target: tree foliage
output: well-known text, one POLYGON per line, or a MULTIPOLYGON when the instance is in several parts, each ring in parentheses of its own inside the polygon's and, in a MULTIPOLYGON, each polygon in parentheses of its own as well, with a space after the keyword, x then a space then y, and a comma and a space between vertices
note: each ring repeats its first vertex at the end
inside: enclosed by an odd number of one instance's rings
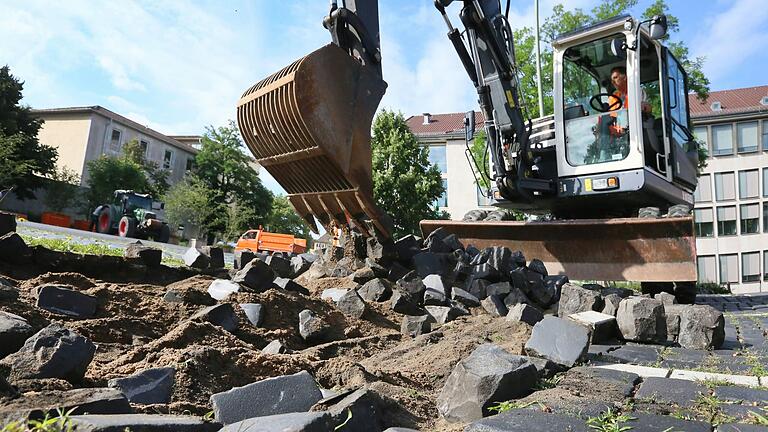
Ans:
POLYGON ((295 211, 286 196, 280 195, 275 195, 273 202, 272 209, 267 219, 266 228, 271 232, 290 234, 300 238, 311 239, 309 226, 306 223, 295 211))
POLYGON ((272 206, 272 193, 263 186, 257 172, 251 165, 252 161, 247 154, 235 123, 231 120, 227 126, 216 128, 209 126, 203 136, 200 150, 196 157, 194 174, 210 192, 209 207, 210 211, 202 226, 209 235, 215 233, 235 237, 247 229, 256 228, 266 222, 272 206))
POLYGON ((165 205, 165 215, 171 225, 183 225, 187 226, 192 225, 201 227, 209 216, 209 203, 211 192, 203 183, 193 175, 187 175, 182 181, 169 188, 163 198, 165 205))
POLYGON ((42 184, 42 177, 52 175, 55 171, 58 153, 55 148, 40 144, 37 138, 38 132, 42 125, 42 120, 33 118, 29 107, 20 104, 24 83, 12 75, 8 66, 3 66, 0 70, 0 189, 14 187, 15 194, 21 199, 34 198, 33 190, 42 184))
POLYGON ((45 205, 50 211, 59 212, 67 208, 75 208, 79 207, 80 191, 79 187, 80 183, 80 176, 72 170, 65 167, 54 172, 50 177, 46 185, 45 205))
POLYGON ((103 204, 111 203, 114 197, 113 192, 120 189, 125 190, 133 190, 138 193, 146 193, 152 189, 141 165, 125 157, 117 157, 103 156, 98 159, 87 161, 88 175, 87 185, 89 189, 87 196, 88 206, 92 209, 103 204))
POLYGON ((434 202, 444 193, 440 170, 429 162, 427 149, 419 145, 415 137, 409 129, 402 114, 383 109, 376 117, 373 125, 372 156, 374 195, 377 205, 388 214, 393 215, 395 235, 399 236, 418 232, 420 220, 446 217, 438 212, 434 202))
POLYGON ((137 139, 133 139, 123 145, 122 151, 124 157, 141 166, 148 180, 149 189, 146 193, 150 193, 154 197, 158 198, 165 194, 169 187, 168 179, 169 175, 169 171, 160 167, 157 163, 146 158, 145 151, 137 139))

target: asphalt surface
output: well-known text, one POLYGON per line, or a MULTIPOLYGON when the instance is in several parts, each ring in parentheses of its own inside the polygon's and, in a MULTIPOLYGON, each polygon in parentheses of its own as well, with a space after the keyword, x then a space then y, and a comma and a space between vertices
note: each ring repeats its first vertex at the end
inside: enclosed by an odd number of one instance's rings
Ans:
MULTIPOLYGON (((101 244, 115 248, 124 248, 130 243, 136 242, 137 239, 128 238, 85 231, 31 222, 18 222, 17 231, 19 234, 37 238, 62 239, 81 244, 101 244)), ((183 246, 155 242, 150 240, 140 240, 145 244, 162 250, 164 255, 172 258, 183 259, 184 254, 188 248, 183 246)), ((234 258, 233 254, 229 253, 225 253, 225 263, 232 265, 234 258)))

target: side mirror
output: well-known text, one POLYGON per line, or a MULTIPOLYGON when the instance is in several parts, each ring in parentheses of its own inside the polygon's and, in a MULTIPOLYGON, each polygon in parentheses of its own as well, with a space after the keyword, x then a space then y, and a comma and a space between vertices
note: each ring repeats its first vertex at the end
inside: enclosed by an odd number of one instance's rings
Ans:
POLYGON ((610 47, 612 55, 622 59, 626 59, 626 54, 627 44, 622 38, 616 38, 611 41, 611 45, 610 47))
POLYGON ((666 15, 658 15, 653 17, 650 23, 650 37, 654 40, 658 40, 666 36, 668 28, 666 15))

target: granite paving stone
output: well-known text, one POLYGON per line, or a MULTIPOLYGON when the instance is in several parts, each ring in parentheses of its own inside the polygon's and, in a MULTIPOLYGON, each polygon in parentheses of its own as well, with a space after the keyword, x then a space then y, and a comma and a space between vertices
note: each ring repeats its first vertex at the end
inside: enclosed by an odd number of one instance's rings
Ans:
POLYGON ((738 401, 742 403, 768 405, 768 390, 748 388, 749 387, 731 386, 719 386, 714 388, 714 395, 718 397, 718 399, 726 401, 738 401))
POLYGON ((700 394, 707 394, 708 390, 706 386, 690 381, 667 378, 647 378, 643 382, 635 395, 635 399, 642 400, 652 400, 656 402, 672 403, 684 408, 693 406, 700 394))

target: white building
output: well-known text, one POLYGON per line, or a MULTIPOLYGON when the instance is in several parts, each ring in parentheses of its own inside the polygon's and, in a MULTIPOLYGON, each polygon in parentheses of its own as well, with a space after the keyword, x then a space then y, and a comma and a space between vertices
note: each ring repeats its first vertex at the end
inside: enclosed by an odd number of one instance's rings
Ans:
MULTIPOLYGON (((728 284, 734 293, 743 293, 768 291, 768 85, 748 88, 712 92, 706 102, 700 102, 692 94, 689 98, 694 134, 706 144, 709 152, 708 164, 699 179, 694 212, 697 236, 697 262, 700 281, 728 284)), ((465 113, 426 115, 408 117, 408 125, 421 143, 429 147, 431 160, 441 168, 446 194, 441 201, 441 208, 447 210, 453 219, 461 219, 467 211, 481 207, 485 202, 478 192, 470 166, 465 155, 464 128, 465 113)), ((481 113, 475 113, 477 129, 482 127, 481 113)))
POLYGON ((729 284, 733 292, 740 293, 768 291, 768 152, 768 86, 712 92, 705 103, 690 97, 691 114, 695 135, 706 144, 709 152, 708 165, 699 179, 695 210, 699 280, 729 284))

